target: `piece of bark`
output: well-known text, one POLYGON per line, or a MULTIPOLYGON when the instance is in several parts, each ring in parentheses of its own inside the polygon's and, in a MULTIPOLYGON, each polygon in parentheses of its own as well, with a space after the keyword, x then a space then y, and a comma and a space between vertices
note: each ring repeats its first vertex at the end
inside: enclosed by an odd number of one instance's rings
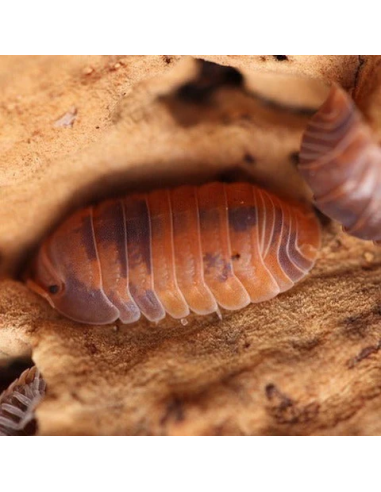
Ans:
MULTIPOLYGON (((219 317, 191 318, 187 326, 169 319, 155 327, 144 321, 130 327, 85 327, 66 320, 10 276, 49 229, 74 207, 113 193, 209 179, 252 179, 281 193, 304 199, 309 195, 295 168, 295 160, 308 114, 284 107, 272 89, 272 104, 252 92, 248 73, 256 71, 261 60, 218 55, 205 56, 210 62, 229 63, 242 70, 243 78, 239 74, 195 63, 191 58, 160 56, 34 58, 0 59, 1 72, 23 72, 14 88, 6 76, 1 79, 0 107, 8 105, 7 116, 2 113, 1 174, 0 251, 3 279, 0 283, 0 352, 14 357, 32 349, 33 358, 48 384, 49 392, 37 412, 40 434, 256 434, 381 434, 378 412, 381 401, 380 368, 381 313, 379 288, 381 252, 373 245, 350 238, 325 221, 323 249, 317 266, 305 282, 273 301, 219 317), (74 105, 81 116, 71 129, 54 129, 54 118, 74 105), (59 90, 59 103, 51 95, 59 90), (16 102, 22 87, 23 100, 16 102)), ((293 56, 296 75, 307 75, 353 88, 360 65, 348 56, 308 58, 293 56)), ((283 83, 284 62, 270 60, 274 88, 279 71, 279 94, 283 83)), ((301 103, 317 104, 320 90, 313 81, 301 103)))

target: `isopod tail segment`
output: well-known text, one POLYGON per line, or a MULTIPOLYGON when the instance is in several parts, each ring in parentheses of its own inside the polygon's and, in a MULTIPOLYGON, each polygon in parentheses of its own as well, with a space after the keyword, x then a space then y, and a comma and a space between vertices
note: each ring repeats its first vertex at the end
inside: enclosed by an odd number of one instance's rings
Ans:
POLYGON ((333 86, 326 102, 310 121, 302 141, 299 170, 312 190, 317 208, 330 218, 342 224, 345 231, 354 236, 366 240, 381 241, 381 149, 371 131, 350 96, 341 87, 333 86))
POLYGON ((291 288, 306 275, 314 265, 320 245, 320 228, 318 220, 310 208, 303 205, 286 202, 267 192, 247 183, 226 184, 217 182, 198 187, 185 186, 171 190, 162 190, 107 201, 95 206, 80 210, 66 220, 42 245, 29 271, 27 283, 30 288, 47 299, 60 313, 77 322, 100 325, 112 323, 119 319, 125 324, 135 323, 142 315, 150 321, 158 323, 168 315, 175 319, 184 319, 192 312, 202 316, 220 312, 220 308, 231 311, 242 309, 252 303, 267 301, 291 288))

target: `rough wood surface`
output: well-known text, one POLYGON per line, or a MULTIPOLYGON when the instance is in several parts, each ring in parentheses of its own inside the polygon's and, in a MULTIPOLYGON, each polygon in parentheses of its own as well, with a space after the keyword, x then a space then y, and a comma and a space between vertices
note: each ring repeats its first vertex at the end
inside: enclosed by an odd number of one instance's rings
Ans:
POLYGON ((168 320, 156 327, 144 321, 132 327, 115 326, 98 328, 79 326, 60 316, 31 292, 14 276, 42 237, 73 208, 115 193, 209 179, 250 179, 285 195, 306 199, 310 196, 295 168, 301 134, 312 111, 318 107, 326 92, 320 81, 340 83, 353 92, 377 133, 380 129, 380 56, 323 56, 273 55, 260 56, 206 55, 201 58, 222 66, 206 65, 185 56, 119 56, 0 57, 0 362, 31 354, 48 385, 47 396, 38 410, 39 433, 44 434, 272 435, 381 434, 379 414, 381 403, 381 307, 380 303, 381 253, 374 245, 345 236, 336 225, 324 221, 324 244, 317 267, 304 283, 276 300, 222 317, 191 318, 187 326, 168 320), (239 72, 221 66, 237 67, 239 72))

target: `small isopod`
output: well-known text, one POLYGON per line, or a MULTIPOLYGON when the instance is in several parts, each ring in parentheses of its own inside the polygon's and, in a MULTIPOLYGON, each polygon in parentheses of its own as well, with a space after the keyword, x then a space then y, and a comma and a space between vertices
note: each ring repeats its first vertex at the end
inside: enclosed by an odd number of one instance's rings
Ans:
POLYGON ((340 222, 348 233, 361 239, 377 241, 381 241, 381 149, 375 140, 370 129, 363 119, 361 114, 348 94, 341 88, 334 86, 326 102, 311 120, 304 135, 300 157, 300 171, 315 195, 316 206, 329 217, 340 222))
POLYGON ((37 368, 34 367, 27 370, 5 391, 0 396, 0 436, 11 436, 22 435, 26 433, 28 425, 35 419, 35 409, 45 394, 46 384, 37 368))
POLYGON ((314 265, 320 244, 320 229, 318 221, 311 209, 283 201, 273 195, 250 184, 240 183, 232 184, 212 183, 200 187, 186 186, 171 190, 162 190, 112 200, 78 211, 61 225, 42 245, 29 273, 28 286, 44 297, 61 313, 78 322, 100 325, 111 323, 119 319, 125 324, 135 323, 143 314, 149 321, 158 322, 167 315, 183 321, 191 312, 203 315, 219 312, 219 307, 230 311, 242 309, 250 304, 269 300, 292 287, 305 276, 314 265))

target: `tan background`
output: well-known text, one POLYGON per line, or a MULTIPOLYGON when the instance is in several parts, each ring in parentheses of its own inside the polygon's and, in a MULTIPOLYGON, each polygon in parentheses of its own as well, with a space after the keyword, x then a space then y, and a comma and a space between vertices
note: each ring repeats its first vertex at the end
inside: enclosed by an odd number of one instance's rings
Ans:
POLYGON ((380 352, 381 348, 380 252, 374 245, 345 236, 336 225, 324 221, 324 243, 317 266, 305 282, 270 303, 250 307, 238 313, 225 313, 222 322, 215 317, 189 319, 188 326, 169 320, 156 327, 144 321, 132 327, 83 327, 65 320, 17 280, 18 271, 47 232, 73 208, 122 191, 215 179, 250 179, 283 194, 308 200, 309 194, 298 175, 296 165, 300 139, 308 118, 324 99, 326 82, 338 82, 353 94, 377 135, 381 127, 380 58, 363 55, 304 56, 292 55, 194 55, 215 63, 238 68, 244 77, 242 86, 226 81, 226 72, 220 67, 206 69, 190 58, 170 55, 112 56, 0 57, 0 364, 30 353, 48 383, 48 396, 38 410, 40 434, 239 434, 258 435, 287 434, 380 434, 381 384, 380 352), (197 90, 191 99, 178 96, 187 84, 197 90), (199 98, 200 92, 213 82, 205 100, 199 98))

